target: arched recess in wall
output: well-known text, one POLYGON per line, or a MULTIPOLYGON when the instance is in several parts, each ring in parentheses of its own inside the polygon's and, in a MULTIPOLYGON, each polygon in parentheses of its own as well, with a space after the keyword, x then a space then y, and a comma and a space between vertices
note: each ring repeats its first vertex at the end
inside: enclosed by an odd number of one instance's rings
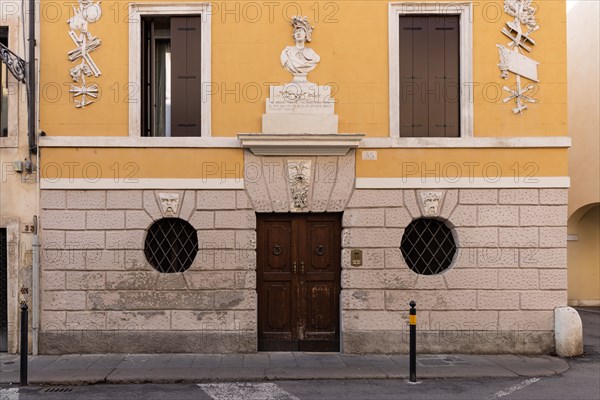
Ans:
POLYGON ((592 203, 580 208, 572 214, 568 221, 568 239, 567 246, 568 268, 568 297, 570 305, 589 306, 600 306, 600 203, 592 203))

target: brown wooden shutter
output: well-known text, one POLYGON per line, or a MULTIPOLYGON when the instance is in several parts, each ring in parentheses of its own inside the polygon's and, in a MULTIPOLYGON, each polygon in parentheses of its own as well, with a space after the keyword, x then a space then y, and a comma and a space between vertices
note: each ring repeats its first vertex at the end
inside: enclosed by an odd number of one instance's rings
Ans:
POLYGON ((413 61, 413 17, 400 16, 399 33, 399 40, 400 98, 400 137, 413 137, 413 111, 414 93, 418 91, 414 84, 413 61))
POLYGON ((400 72, 400 137, 458 137, 460 132, 459 83, 459 16, 420 16, 412 17, 400 16, 400 72))
POLYGON ((201 99, 201 58, 200 54, 201 36, 201 17, 171 17, 171 24, 171 126, 171 136, 200 136, 200 125, 201 115, 200 111, 201 99))
POLYGON ((445 21, 444 39, 445 41, 445 88, 444 92, 445 96, 445 137, 460 137, 460 65, 459 61, 460 57, 459 38, 459 16, 446 16, 445 21))

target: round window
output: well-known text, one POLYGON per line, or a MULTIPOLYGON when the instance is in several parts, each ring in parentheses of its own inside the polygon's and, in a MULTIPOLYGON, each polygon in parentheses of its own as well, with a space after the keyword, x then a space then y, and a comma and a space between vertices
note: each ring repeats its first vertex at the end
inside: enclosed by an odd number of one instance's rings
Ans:
POLYGON ((419 274, 426 275, 432 275, 440 273, 447 269, 452 263, 456 250, 456 245, 450 228, 442 221, 434 219, 425 218, 421 218, 411 222, 406 228, 402 239, 400 248, 405 261, 411 270, 419 274))
POLYGON ((198 249, 198 241, 197 232, 189 222, 176 218, 165 218, 155 222, 148 230, 146 235, 144 251, 146 258, 151 265, 160 272, 165 273, 177 273, 186 271, 191 265, 197 255, 198 249))

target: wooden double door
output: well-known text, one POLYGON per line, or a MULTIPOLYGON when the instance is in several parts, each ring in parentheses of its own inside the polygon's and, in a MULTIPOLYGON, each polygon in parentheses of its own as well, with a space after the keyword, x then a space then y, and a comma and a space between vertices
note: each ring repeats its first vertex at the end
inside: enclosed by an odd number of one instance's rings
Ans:
POLYGON ((257 233, 258 346, 260 351, 339 351, 340 323, 339 306, 341 262, 341 214, 328 214, 258 214, 257 233))

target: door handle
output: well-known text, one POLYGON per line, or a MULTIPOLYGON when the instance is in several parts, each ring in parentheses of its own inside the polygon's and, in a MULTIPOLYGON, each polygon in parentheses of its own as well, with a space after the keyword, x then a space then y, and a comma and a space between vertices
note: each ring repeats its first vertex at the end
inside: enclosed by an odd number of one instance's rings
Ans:
POLYGON ((293 262, 293 273, 296 274, 297 272, 297 267, 296 262, 293 262))
POLYGON ((301 264, 301 273, 304 274, 304 262, 299 263, 301 264))

